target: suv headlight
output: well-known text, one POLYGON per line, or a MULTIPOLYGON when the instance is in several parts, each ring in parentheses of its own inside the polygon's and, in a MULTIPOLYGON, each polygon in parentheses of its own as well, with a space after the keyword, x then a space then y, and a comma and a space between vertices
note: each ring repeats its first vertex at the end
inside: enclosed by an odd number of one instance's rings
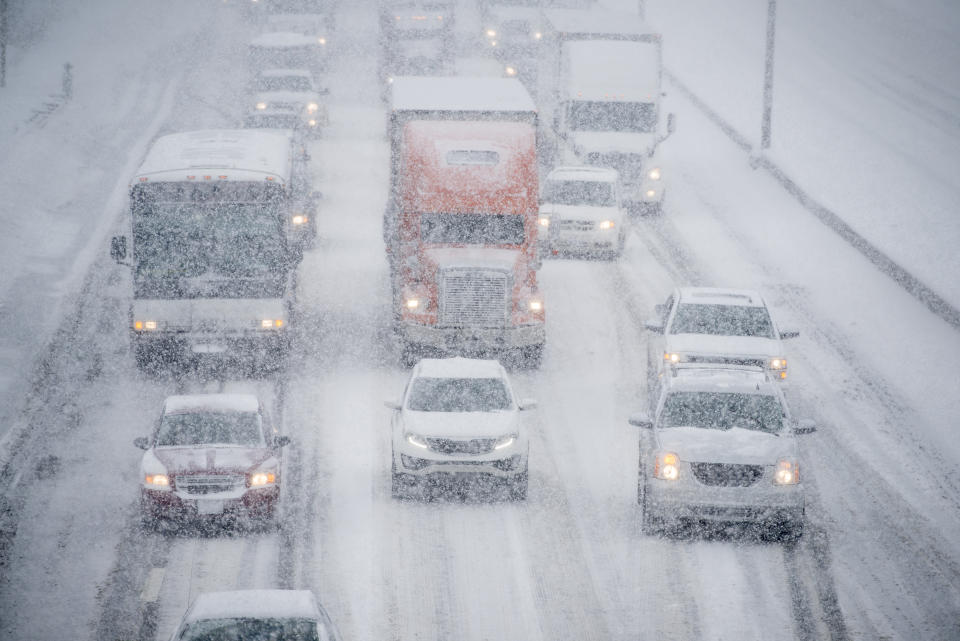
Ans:
POLYGON ((274 485, 276 480, 276 474, 274 470, 261 470, 252 473, 249 475, 248 484, 249 487, 264 487, 274 485))
POLYGON ((654 477, 663 480, 677 480, 679 476, 679 459, 678 455, 672 452, 658 452, 654 461, 654 477))
POLYGON ((494 445, 494 450, 498 450, 503 449, 510 446, 514 444, 518 438, 519 434, 510 434, 498 438, 494 445))
POLYGON ((773 480, 776 485, 791 485, 799 483, 799 475, 798 462, 791 460, 780 460, 777 464, 775 471, 773 480))
POLYGON ((417 434, 413 433, 407 433, 406 438, 407 442, 419 448, 426 449, 428 448, 428 444, 425 438, 417 434))
POLYGON ((146 474, 144 478, 144 486, 149 489, 167 491, 171 490, 171 483, 168 475, 164 473, 160 473, 156 474, 146 474))
POLYGON ((660 168, 652 168, 648 173, 649 179, 656 181, 661 179, 661 173, 660 168))

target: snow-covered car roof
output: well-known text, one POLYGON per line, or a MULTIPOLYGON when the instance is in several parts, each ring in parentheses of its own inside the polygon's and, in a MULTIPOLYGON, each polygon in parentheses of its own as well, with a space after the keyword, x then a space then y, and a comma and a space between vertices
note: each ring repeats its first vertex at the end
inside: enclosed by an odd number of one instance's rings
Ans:
POLYGON ((170 414, 201 411, 218 412, 259 412, 259 402, 256 396, 252 394, 234 394, 222 393, 220 394, 176 395, 167 397, 164 403, 164 414, 170 414))
POLYGON ((560 166, 551 170, 547 177, 547 180, 591 181, 603 182, 617 182, 619 175, 618 171, 612 168, 591 166, 560 166))
POLYGON ((684 364, 676 367, 673 374, 665 377, 666 389, 670 391, 689 391, 720 392, 777 395, 777 386, 761 368, 744 366, 726 366, 714 364, 684 364))
POLYGON ((311 71, 307 69, 297 68, 274 68, 261 71, 258 75, 261 77, 305 77, 313 80, 313 75, 311 71))
POLYGON ((395 78, 392 84, 392 107, 394 111, 404 111, 525 112, 536 113, 536 108, 529 94, 520 81, 514 78, 472 77, 433 77, 403 76, 395 78))
POLYGON ((278 178, 282 185, 289 181, 292 161, 292 135, 290 131, 276 130, 243 130, 207 130, 177 133, 160 137, 154 143, 134 177, 134 182, 159 181, 205 180, 200 175, 205 168, 211 170, 212 180, 263 180, 267 176, 278 178))
POLYGON ((479 359, 473 359, 462 357, 439 359, 422 359, 414 369, 413 376, 436 378, 507 378, 503 367, 497 360, 479 359))
POLYGON ((291 47, 314 46, 319 44, 317 37, 294 32, 272 32, 259 35, 250 41, 251 46, 262 47, 291 47))
POLYGON ((320 616, 313 593, 308 590, 255 589, 245 590, 200 593, 184 618, 184 623, 221 618, 302 618, 319 620, 320 616))
POLYGON ((592 36, 609 37, 654 34, 653 30, 636 14, 624 12, 600 10, 568 9, 554 9, 543 12, 551 28, 556 32, 563 34, 575 35, 579 37, 592 36))
POLYGON ((765 307, 764 301, 758 292, 752 290, 702 287, 686 287, 679 289, 679 301, 685 303, 723 305, 736 305, 754 307, 765 307))

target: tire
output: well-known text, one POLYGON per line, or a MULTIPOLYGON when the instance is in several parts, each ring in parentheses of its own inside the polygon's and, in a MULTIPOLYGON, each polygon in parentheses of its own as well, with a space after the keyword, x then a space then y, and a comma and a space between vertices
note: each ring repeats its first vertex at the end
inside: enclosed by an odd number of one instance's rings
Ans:
POLYGON ((528 472, 525 471, 516 475, 508 481, 509 496, 512 501, 525 501, 527 497, 529 481, 528 480, 528 472))

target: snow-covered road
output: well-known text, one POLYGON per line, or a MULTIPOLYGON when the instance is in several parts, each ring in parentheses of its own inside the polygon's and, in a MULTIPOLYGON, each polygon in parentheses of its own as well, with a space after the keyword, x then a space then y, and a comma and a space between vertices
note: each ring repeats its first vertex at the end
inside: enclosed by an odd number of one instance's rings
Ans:
MULTIPOLYGON (((960 638, 960 512, 960 448, 953 437, 960 378, 950 364, 960 356, 959 335, 814 219, 675 91, 668 106, 682 123, 665 152, 673 170, 667 212, 661 219, 637 221, 620 263, 550 259, 540 274, 548 311, 548 346, 541 370, 513 374, 520 395, 538 399, 531 449, 531 492, 525 504, 458 497, 427 503, 389 498, 389 413, 381 400, 398 396, 408 373, 395 364, 380 217, 386 197, 388 154, 368 32, 376 22, 374 7, 345 3, 338 11, 338 54, 331 73, 331 127, 310 149, 316 187, 324 193, 319 241, 300 265, 297 345, 287 373, 265 380, 147 377, 136 371, 126 345, 129 274, 103 257, 86 273, 73 317, 49 348, 45 377, 29 382, 29 399, 17 415, 19 455, 2 475, 19 519, 0 584, 0 639, 56 639, 66 630, 86 639, 165 639, 192 598, 207 590, 275 586, 313 589, 347 639, 879 639, 960 638), (732 284, 764 290, 782 321, 803 333, 790 347, 793 404, 798 414, 817 418, 821 430, 805 439, 810 528, 797 547, 763 543, 737 532, 662 538, 642 534, 636 502, 638 435, 625 418, 646 405, 644 320, 676 284, 732 284), (138 452, 131 440, 147 433, 164 396, 183 391, 255 391, 271 406, 294 442, 285 452, 283 525, 279 532, 158 533, 141 531, 135 510, 138 452)), ((230 77, 241 83, 242 24, 221 33, 215 70, 186 73, 163 131, 234 124, 230 77)))

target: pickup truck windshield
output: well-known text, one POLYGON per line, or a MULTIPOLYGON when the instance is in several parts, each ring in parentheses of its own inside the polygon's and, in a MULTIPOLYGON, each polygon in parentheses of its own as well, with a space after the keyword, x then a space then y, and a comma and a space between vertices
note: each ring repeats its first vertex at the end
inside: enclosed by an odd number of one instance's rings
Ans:
POLYGON ((681 333, 774 338, 772 322, 766 308, 730 305, 682 304, 678 308, 668 333, 675 334, 681 333))
POLYGON ((610 207, 616 205, 612 183, 593 181, 573 181, 551 180, 546 182, 542 199, 544 203, 567 205, 584 205, 610 207))
POLYGON ((156 443, 158 447, 174 446, 221 445, 235 445, 253 447, 263 447, 265 443, 262 431, 260 415, 252 412, 187 412, 181 413, 165 414, 161 420, 156 443))
POLYGON ((700 392, 674 392, 667 396, 660 417, 659 427, 694 427, 712 429, 727 430, 735 427, 771 433, 779 432, 783 426, 784 414, 777 397, 771 395, 757 394, 700 392))
POLYGON ((438 244, 500 245, 522 245, 524 241, 524 217, 516 214, 501 215, 497 214, 450 213, 424 213, 421 217, 421 239, 423 243, 438 244))

